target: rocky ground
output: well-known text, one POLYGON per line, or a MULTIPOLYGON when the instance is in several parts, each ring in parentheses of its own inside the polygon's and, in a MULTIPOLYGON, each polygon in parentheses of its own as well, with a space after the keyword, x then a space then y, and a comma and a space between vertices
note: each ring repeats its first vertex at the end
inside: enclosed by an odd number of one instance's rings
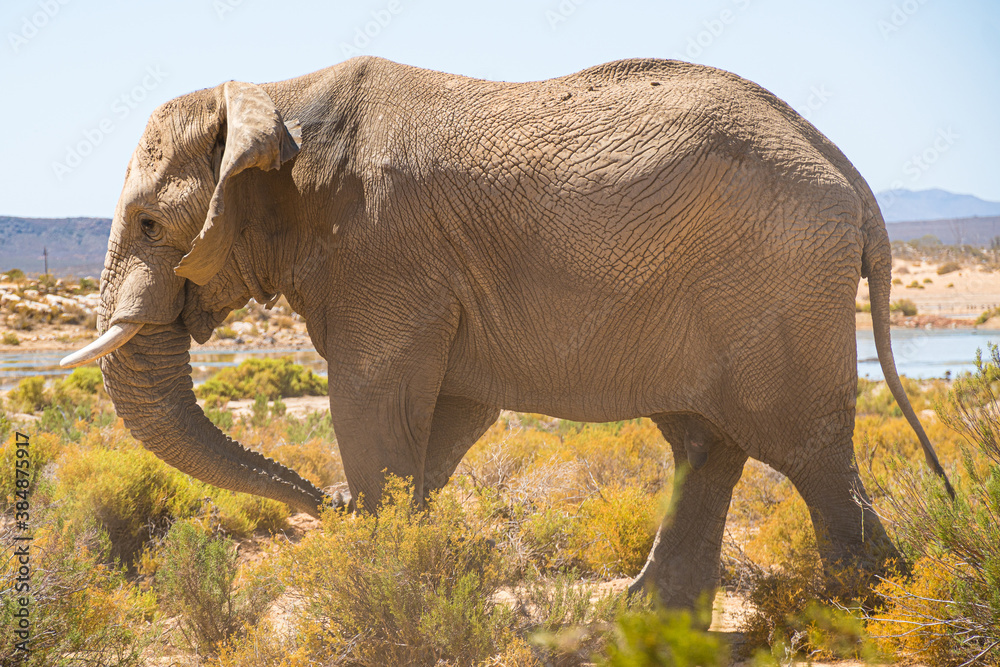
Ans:
MULTIPOLYGON (((99 301, 96 281, 89 279, 31 279, 11 280, 10 276, 0 275, 0 353, 77 349, 96 337, 97 308, 99 301)), ((194 344, 191 349, 307 349, 312 347, 303 319, 293 311, 283 297, 269 310, 254 302, 234 312, 204 345, 194 344)))

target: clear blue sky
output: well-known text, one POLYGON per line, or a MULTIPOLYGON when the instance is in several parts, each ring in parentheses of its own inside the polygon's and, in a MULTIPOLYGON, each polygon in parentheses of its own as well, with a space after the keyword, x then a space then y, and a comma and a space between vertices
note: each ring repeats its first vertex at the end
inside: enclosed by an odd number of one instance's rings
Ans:
POLYGON ((938 187, 1000 202, 1000 3, 995 0, 711 0, 706 2, 594 0, 340 0, 329 2, 253 0, 92 1, 76 0, 4 0, 0 15, 4 43, 0 44, 0 123, 4 127, 0 165, 0 215, 46 217, 111 215, 121 189, 126 163, 153 107, 175 96, 232 79, 260 82, 284 79, 338 63, 356 52, 381 56, 405 63, 490 79, 531 80, 566 74, 608 60, 637 56, 676 57, 728 69, 765 86, 805 114, 846 153, 877 192, 895 186, 917 189, 938 187))

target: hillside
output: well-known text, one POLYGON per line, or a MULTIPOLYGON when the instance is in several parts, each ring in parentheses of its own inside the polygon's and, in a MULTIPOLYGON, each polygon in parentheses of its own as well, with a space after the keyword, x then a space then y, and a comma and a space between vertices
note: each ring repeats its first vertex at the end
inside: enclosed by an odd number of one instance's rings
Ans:
POLYGON ((72 275, 98 277, 102 269, 112 220, 105 218, 66 218, 58 219, 36 218, 24 218, 0 216, 0 270, 18 268, 29 274, 41 274, 44 270, 43 249, 47 248, 49 271, 58 276, 72 275))
POLYGON ((984 217, 974 217, 896 222, 887 222, 887 229, 891 241, 909 241, 929 235, 935 236, 943 245, 961 245, 990 246, 994 238, 1000 236, 1000 215, 984 217))
POLYGON ((931 189, 916 191, 901 189, 878 192, 876 196, 884 218, 888 222, 920 221, 991 216, 1000 216, 1000 202, 987 201, 972 195, 958 194, 939 189, 931 189))

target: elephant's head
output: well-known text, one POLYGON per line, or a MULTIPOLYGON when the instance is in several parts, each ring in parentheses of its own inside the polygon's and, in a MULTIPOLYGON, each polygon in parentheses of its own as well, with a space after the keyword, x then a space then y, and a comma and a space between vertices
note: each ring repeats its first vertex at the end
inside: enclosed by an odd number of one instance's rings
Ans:
POLYGON ((115 212, 101 284, 101 299, 98 322, 100 339, 61 361, 66 368, 99 359, 108 391, 119 414, 138 440, 167 463, 212 485, 278 499, 315 515, 324 493, 292 471, 232 440, 210 422, 195 401, 189 359, 191 335, 203 342, 230 309, 244 304, 252 293, 231 255, 250 213, 239 195, 239 182, 278 169, 299 152, 298 123, 284 121, 266 91, 253 84, 229 82, 214 89, 197 92, 166 103, 153 113, 128 167, 123 191, 115 212))

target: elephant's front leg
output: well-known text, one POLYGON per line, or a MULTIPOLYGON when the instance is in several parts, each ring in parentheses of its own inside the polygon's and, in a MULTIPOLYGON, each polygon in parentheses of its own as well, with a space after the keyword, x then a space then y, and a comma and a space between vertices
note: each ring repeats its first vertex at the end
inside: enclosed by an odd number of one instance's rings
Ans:
MULTIPOLYGON (((664 520, 658 531, 649 559, 631 588, 631 592, 646 590, 657 592, 662 602, 670 607, 693 608, 702 594, 713 591, 718 584, 721 548, 726 519, 733 489, 740 477, 748 454, 723 438, 714 438, 707 444, 707 460, 699 460, 700 468, 694 469, 689 462, 689 442, 693 416, 665 416, 653 418, 672 447, 676 470, 672 501, 673 511, 664 520)), ((697 435, 708 433, 704 428, 695 428, 697 435)))
POLYGON ((437 388, 433 378, 425 376, 398 382, 394 388, 378 392, 358 392, 353 395, 345 395, 331 390, 331 414, 352 499, 367 509, 377 511, 387 475, 412 479, 415 498, 423 498, 424 478, 424 466, 434 410, 437 388))
POLYGON ((490 427, 499 417, 500 409, 464 397, 441 395, 438 399, 435 408, 424 467, 424 496, 443 487, 447 482, 468 450, 490 427))
POLYGON ((328 344, 329 382, 331 414, 352 499, 368 510, 377 511, 387 474, 412 479, 415 500, 424 497, 425 465, 439 391, 446 367, 453 330, 442 315, 428 316, 419 314, 409 314, 405 321, 420 323, 420 327, 403 327, 398 318, 394 321, 347 322, 335 327, 341 336, 328 344), (373 342, 371 331, 379 331, 383 335, 373 342))

